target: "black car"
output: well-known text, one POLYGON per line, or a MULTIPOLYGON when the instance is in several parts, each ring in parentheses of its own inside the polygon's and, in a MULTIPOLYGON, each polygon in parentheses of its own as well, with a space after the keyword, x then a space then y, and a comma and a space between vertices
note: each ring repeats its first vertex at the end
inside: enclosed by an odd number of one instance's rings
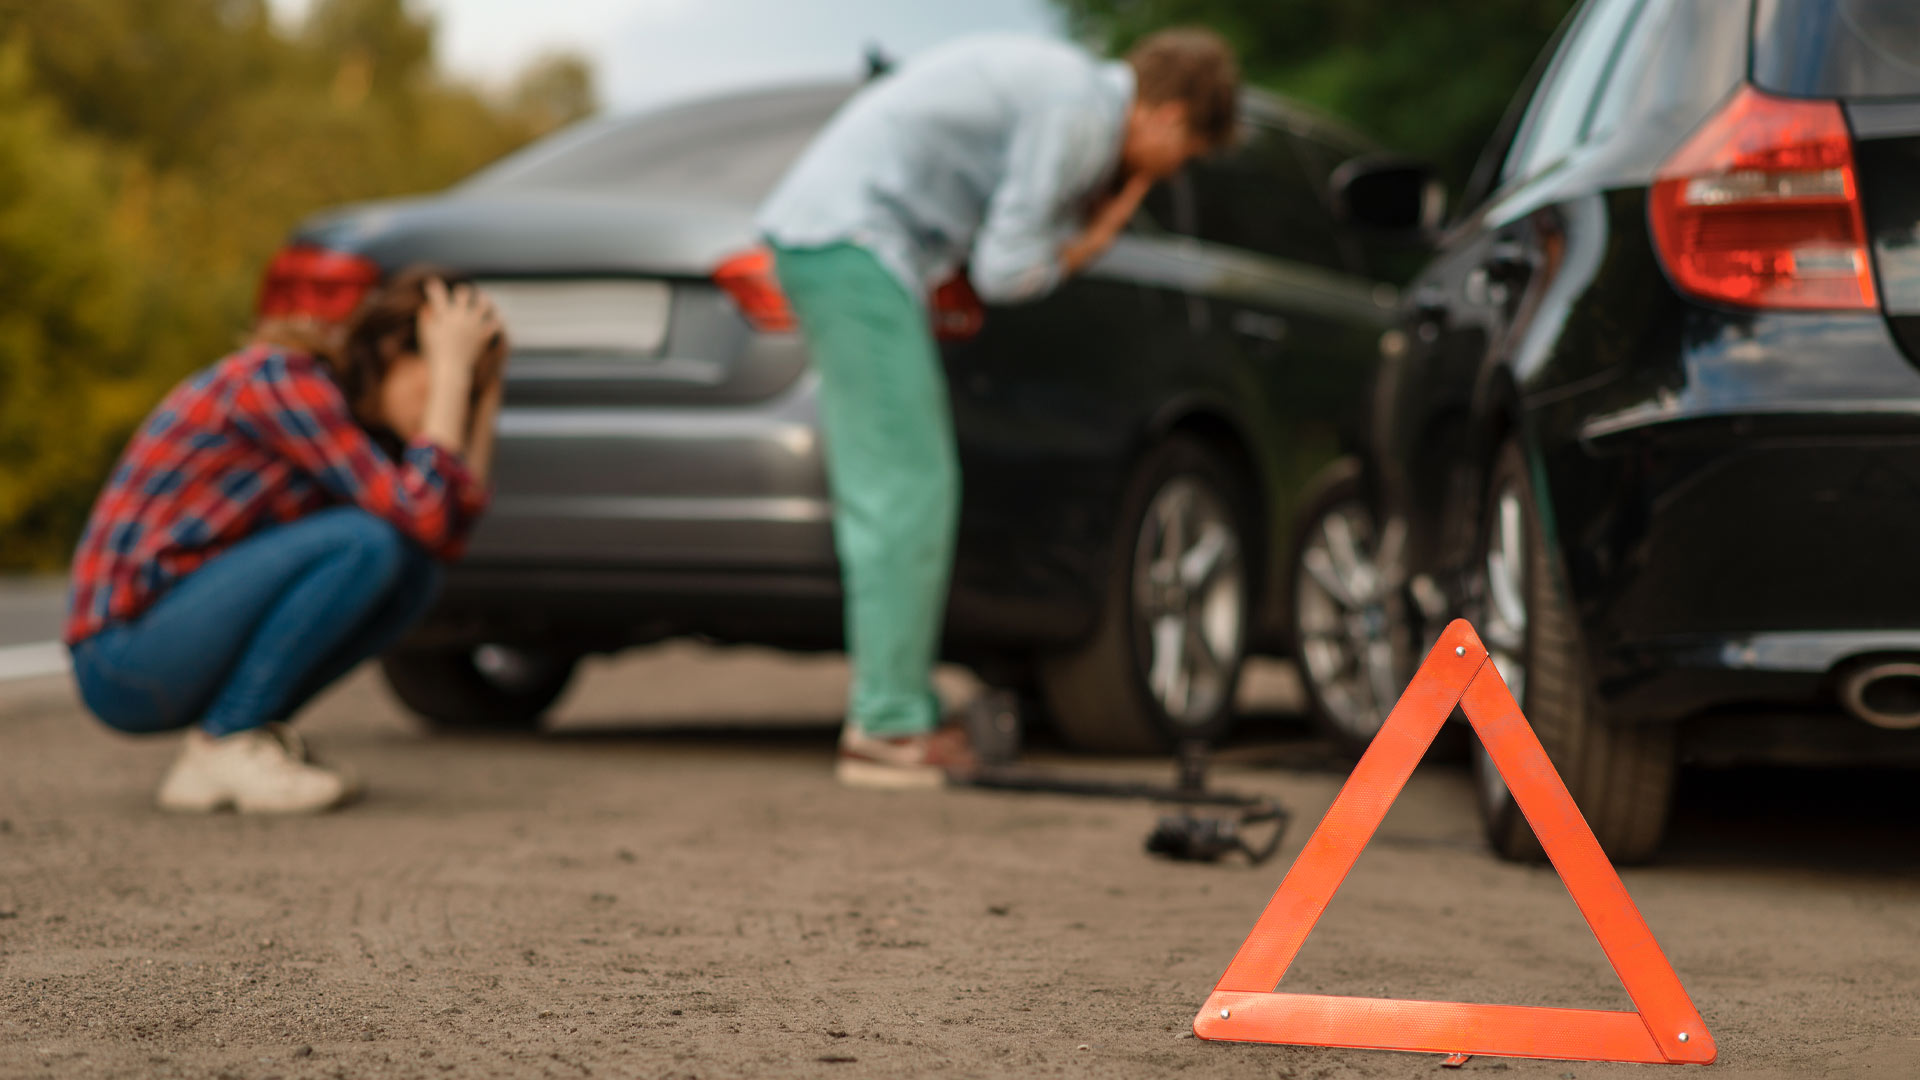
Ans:
MULTIPOLYGON (((262 309, 342 315, 366 282, 399 265, 427 261, 476 275, 503 305, 513 342, 491 509, 427 627, 383 665, 398 696, 431 721, 449 725, 538 723, 580 657, 683 634, 801 649, 840 647, 840 592, 806 351, 750 224, 755 207, 853 88, 843 85, 758 92, 596 123, 551 138, 437 196, 325 212, 300 228, 267 276, 262 309)), ((1249 137, 1228 156, 1200 164, 1155 192, 1134 227, 1097 265, 1041 303, 982 311, 965 288, 943 288, 930 308, 942 339, 966 487, 945 651, 995 683, 1045 701, 1057 727, 1083 747, 1139 750, 1222 729, 1245 654, 1287 647, 1286 563, 1309 478, 1358 441, 1361 400, 1398 293, 1375 279, 1366 245, 1335 224, 1330 175, 1376 149, 1360 138, 1281 100, 1256 95, 1248 99, 1249 137)))
MULTIPOLYGON (((1403 325, 1386 339, 1369 440, 1367 493, 1335 510, 1358 587, 1327 591, 1304 651, 1322 653, 1318 691, 1351 738, 1364 739, 1382 718, 1368 685, 1392 686, 1449 616, 1472 618, 1606 850, 1617 860, 1645 859, 1661 840, 1678 761, 1885 761, 1920 748, 1920 498, 1920 4, 1898 0, 1587 0, 1568 20, 1503 123, 1436 258, 1406 292, 1403 325)), ((1475 757, 1487 832, 1500 853, 1538 855, 1532 833, 1496 772, 1475 757)))

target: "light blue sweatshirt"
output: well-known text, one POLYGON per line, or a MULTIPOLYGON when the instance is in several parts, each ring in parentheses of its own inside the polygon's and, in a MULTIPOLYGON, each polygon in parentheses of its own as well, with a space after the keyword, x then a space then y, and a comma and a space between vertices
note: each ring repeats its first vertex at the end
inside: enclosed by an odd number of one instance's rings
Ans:
POLYGON ((848 241, 867 249, 919 299, 965 263, 976 291, 990 302, 1016 302, 1041 297, 1059 284, 1061 248, 1080 230, 1088 197, 1117 167, 1135 79, 1126 63, 1101 61, 1073 45, 1045 39, 1000 35, 961 39, 925 53, 859 91, 818 135, 762 206, 756 224, 769 241, 785 248, 810 248, 848 241))

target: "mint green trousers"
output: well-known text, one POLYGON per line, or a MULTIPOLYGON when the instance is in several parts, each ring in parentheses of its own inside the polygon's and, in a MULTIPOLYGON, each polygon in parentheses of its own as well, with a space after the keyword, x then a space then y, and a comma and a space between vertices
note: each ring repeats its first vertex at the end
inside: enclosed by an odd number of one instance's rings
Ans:
POLYGON ((847 720, 865 733, 886 736, 920 734, 936 728, 941 710, 931 682, 953 560, 959 501, 959 471, 944 373, 923 306, 867 251, 849 243, 820 248, 776 250, 776 273, 798 318, 820 380, 819 399, 827 472, 834 503, 834 532, 844 585, 847 646, 854 670, 847 720))

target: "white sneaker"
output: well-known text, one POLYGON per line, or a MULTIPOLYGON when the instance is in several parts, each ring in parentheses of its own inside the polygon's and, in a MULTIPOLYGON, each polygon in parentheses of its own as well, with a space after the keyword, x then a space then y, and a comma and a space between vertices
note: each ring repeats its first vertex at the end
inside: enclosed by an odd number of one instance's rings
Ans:
POLYGON ((208 813, 229 807, 243 813, 301 814, 322 812, 340 806, 354 795, 357 785, 337 771, 309 762, 302 740, 284 725, 274 724, 217 738, 197 729, 189 730, 183 750, 161 784, 156 801, 161 809, 173 812, 208 813))

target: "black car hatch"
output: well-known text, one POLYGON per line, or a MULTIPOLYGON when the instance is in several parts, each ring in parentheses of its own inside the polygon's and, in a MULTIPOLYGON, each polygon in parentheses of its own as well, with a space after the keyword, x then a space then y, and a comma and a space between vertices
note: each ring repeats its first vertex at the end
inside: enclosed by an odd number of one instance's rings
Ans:
POLYGON ((1758 90, 1785 97, 1837 100, 1844 106, 1853 136, 1859 193, 1872 246, 1879 298, 1908 357, 1920 363, 1920 5, 1911 0, 1758 0, 1754 9, 1752 79, 1758 90))
POLYGON ((1877 281, 1882 304, 1907 355, 1920 363, 1920 99, 1904 102, 1870 102, 1853 104, 1846 110, 1855 136, 1855 159, 1868 233, 1872 240, 1877 281))

